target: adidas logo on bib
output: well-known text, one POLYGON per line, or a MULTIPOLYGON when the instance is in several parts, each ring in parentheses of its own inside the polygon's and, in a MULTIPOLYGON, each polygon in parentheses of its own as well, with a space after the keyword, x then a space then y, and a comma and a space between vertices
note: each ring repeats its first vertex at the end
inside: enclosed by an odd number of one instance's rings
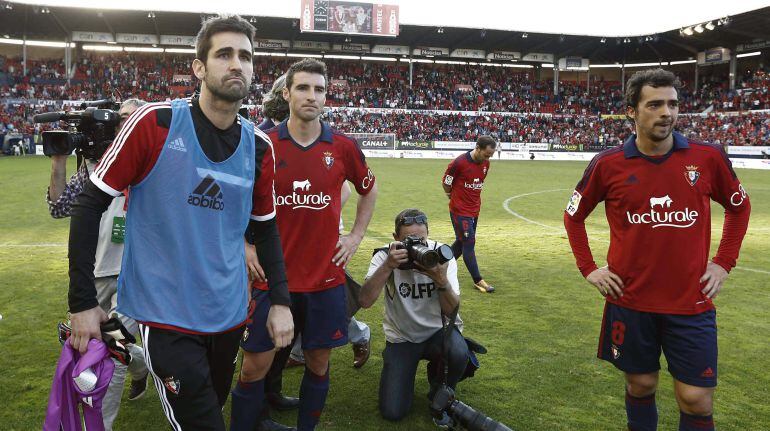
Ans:
POLYGON ((182 138, 177 138, 167 144, 168 148, 179 151, 183 152, 187 151, 183 141, 182 138))
POLYGON ((205 208, 222 211, 224 208, 223 195, 219 186, 211 175, 207 175, 189 196, 188 199, 188 204, 205 208))

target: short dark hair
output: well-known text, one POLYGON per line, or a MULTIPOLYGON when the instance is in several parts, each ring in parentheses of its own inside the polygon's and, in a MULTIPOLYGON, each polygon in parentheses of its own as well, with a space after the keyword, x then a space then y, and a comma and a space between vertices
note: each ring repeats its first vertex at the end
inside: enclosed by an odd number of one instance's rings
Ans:
POLYGON ((486 149, 487 147, 491 146, 496 149, 497 143, 494 138, 488 135, 482 135, 478 138, 476 143, 478 147, 482 149, 486 149))
POLYGON ((286 75, 284 74, 279 77, 275 80, 271 89, 268 93, 263 96, 262 110, 264 115, 272 120, 282 121, 289 116, 289 106, 287 101, 283 97, 282 92, 286 85, 286 75))
POLYGON ((324 62, 313 58, 305 58, 299 61, 298 61, 291 65, 286 73, 286 88, 291 89, 293 82, 294 75, 299 72, 305 72, 313 74, 319 74, 323 76, 326 81, 328 81, 327 76, 327 68, 324 62))
POLYGON ((625 100, 626 106, 636 109, 640 100, 642 88, 646 85, 656 88, 663 87, 674 87, 678 95, 681 83, 673 72, 659 68, 657 69, 648 69, 634 73, 627 82, 625 92, 625 100))
POLYGON ((255 27, 238 15, 224 14, 204 20, 200 29, 196 37, 196 57, 205 64, 207 59, 208 53, 211 48, 211 38, 216 34, 224 32, 242 33, 247 36, 253 50, 253 41, 255 37, 256 31, 255 27))
POLYGON ((408 208, 403 210, 396 216, 394 224, 394 233, 398 236, 400 227, 405 225, 404 220, 405 217, 413 217, 422 216, 426 218, 425 227, 428 228, 427 215, 422 211, 418 209, 414 208, 408 208))

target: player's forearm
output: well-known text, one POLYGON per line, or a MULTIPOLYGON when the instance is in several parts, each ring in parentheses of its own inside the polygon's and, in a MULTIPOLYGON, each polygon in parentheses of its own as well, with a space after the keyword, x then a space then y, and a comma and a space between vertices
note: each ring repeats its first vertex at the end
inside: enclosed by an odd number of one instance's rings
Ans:
POLYGON ((363 308, 370 308, 375 303, 393 270, 384 262, 371 276, 366 279, 359 294, 359 305, 363 308))
POLYGON ((378 190, 377 182, 375 183, 370 191, 365 195, 361 195, 359 198, 356 213, 356 219, 350 233, 360 239, 364 237, 367 228, 373 216, 378 190))
POLYGON ((580 220, 574 220, 565 213, 564 218, 564 223, 572 252, 576 260, 577 265, 582 275, 586 277, 592 272, 598 268, 593 258, 589 243, 584 221, 580 220))
POLYGON ((284 259, 280 237, 275 219, 265 220, 267 221, 250 221, 249 228, 254 239, 254 243, 259 261, 264 271, 268 283, 270 300, 273 305, 291 305, 291 301, 289 293, 284 259))
POLYGON ((747 230, 751 211, 750 202, 746 199, 739 211, 726 211, 724 220, 722 237, 720 243, 717 253, 713 259, 713 262, 721 266, 729 272, 736 264, 742 242, 747 230))
POLYGON ((51 174, 48 193, 50 201, 55 201, 59 199, 64 190, 66 183, 66 166, 67 156, 55 155, 51 157, 51 174))
POLYGON ((68 297, 69 311, 74 313, 90 309, 98 305, 94 280, 94 267, 96 250, 98 242, 100 222, 102 214, 108 208, 113 197, 105 193, 88 181, 84 189, 72 205, 68 250, 69 262, 69 276, 70 280, 68 297))
POLYGON ((443 183, 442 182, 442 186, 447 197, 451 197, 451 193, 452 187, 443 183))

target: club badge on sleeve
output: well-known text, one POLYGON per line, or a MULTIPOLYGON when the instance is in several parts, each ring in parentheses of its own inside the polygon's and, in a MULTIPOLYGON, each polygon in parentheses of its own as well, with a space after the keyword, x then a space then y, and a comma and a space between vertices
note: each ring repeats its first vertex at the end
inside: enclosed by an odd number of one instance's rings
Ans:
POLYGON ((565 210, 570 216, 574 216, 574 215, 578 210, 579 206, 582 196, 577 190, 574 190, 572 195, 565 210))

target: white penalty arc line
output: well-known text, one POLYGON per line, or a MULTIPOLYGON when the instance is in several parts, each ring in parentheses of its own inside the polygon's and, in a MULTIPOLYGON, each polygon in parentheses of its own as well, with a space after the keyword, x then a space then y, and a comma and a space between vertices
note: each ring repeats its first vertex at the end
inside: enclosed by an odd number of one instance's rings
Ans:
MULTIPOLYGON (((523 216, 512 210, 509 205, 510 201, 520 198, 528 196, 548 193, 565 191, 569 191, 571 189, 550 189, 552 190, 547 190, 525 193, 510 197, 504 200, 502 205, 505 210, 512 215, 526 222, 551 230, 561 232, 566 231, 562 228, 558 228, 538 222, 523 216)), ((770 275, 770 271, 740 266, 736 266, 734 269, 770 275)), ((608 242, 603 240, 599 241, 608 242)))
POLYGON ((555 227, 541 223, 523 216, 512 210, 509 205, 510 201, 520 198, 528 196, 548 193, 565 191, 569 191, 569 189, 551 189, 553 190, 548 190, 526 193, 510 197, 503 201, 503 207, 507 212, 516 217, 526 222, 551 230, 562 232, 564 231, 564 229, 555 227))

